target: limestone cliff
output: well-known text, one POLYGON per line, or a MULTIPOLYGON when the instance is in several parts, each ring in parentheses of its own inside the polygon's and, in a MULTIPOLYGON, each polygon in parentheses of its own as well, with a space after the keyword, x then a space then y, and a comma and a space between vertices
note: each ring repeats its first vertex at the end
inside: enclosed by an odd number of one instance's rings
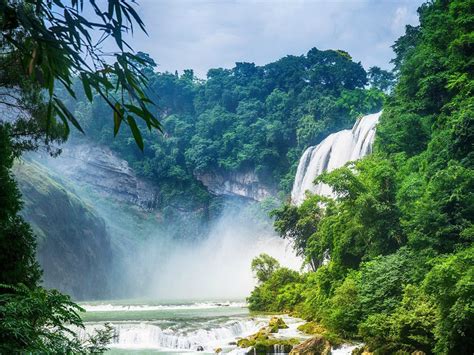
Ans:
POLYGON ((45 159, 44 163, 60 175, 68 178, 76 185, 90 189, 99 195, 120 202, 130 203, 138 206, 143 209, 150 210, 156 208, 158 199, 158 189, 151 183, 143 179, 138 177, 125 160, 120 158, 107 147, 91 144, 82 143, 74 145, 69 144, 64 147, 60 156, 54 159, 45 159))
POLYGON ((212 194, 242 197, 257 201, 261 201, 270 196, 275 196, 277 192, 275 187, 262 183, 255 172, 248 170, 247 171, 237 172, 218 172, 214 171, 195 174, 196 178, 204 184, 212 194))

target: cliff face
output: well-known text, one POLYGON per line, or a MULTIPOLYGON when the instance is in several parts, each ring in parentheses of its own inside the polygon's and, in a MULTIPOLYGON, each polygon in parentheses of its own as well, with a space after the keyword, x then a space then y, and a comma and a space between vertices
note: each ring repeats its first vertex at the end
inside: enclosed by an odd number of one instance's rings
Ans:
POLYGON ((46 287, 56 288, 71 295, 78 300, 110 297, 110 281, 108 276, 112 261, 112 249, 110 239, 104 222, 91 207, 72 192, 71 188, 38 164, 26 161, 21 161, 13 168, 23 196, 24 206, 22 213, 26 221, 30 223, 37 237, 38 242, 37 253, 39 262, 43 270, 43 282, 46 287))
POLYGON ((117 156, 108 148, 101 146, 86 144, 79 144, 77 145, 68 145, 62 149, 62 154, 57 158, 47 160, 46 164, 60 175, 67 178, 79 186, 91 189, 98 195, 121 202, 130 203, 138 206, 143 209, 150 210, 156 208, 159 194, 157 188, 147 181, 138 177, 129 166, 127 162, 117 156))
POLYGON ((269 186, 264 184, 259 180, 257 175, 252 171, 248 170, 243 172, 208 172, 196 174, 196 178, 204 184, 212 194, 242 197, 257 201, 261 201, 266 198, 271 196, 275 196, 277 192, 275 187, 269 186))
MULTIPOLYGON (((77 145, 67 145, 60 156, 55 159, 48 159, 46 164, 60 175, 66 177, 79 186, 91 189, 97 194, 121 202, 134 204, 145 210, 152 210, 158 207, 158 203, 160 196, 157 186, 150 182, 137 176, 125 160, 119 157, 107 147, 89 144, 79 144, 77 145)), ((267 197, 276 195, 276 188, 262 183, 252 170, 238 172, 210 171, 194 175, 212 194, 217 195, 242 197, 256 201, 261 201, 267 197)))

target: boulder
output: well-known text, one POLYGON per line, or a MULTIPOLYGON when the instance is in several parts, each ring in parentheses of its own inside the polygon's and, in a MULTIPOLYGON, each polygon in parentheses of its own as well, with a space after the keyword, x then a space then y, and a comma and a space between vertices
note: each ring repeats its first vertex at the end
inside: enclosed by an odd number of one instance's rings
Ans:
POLYGON ((331 344, 320 335, 319 335, 307 340, 300 344, 295 346, 291 351, 290 355, 331 355, 331 344))
POLYGON ((277 333, 279 329, 287 329, 288 327, 282 318, 278 317, 275 316, 270 319, 269 325, 268 327, 270 332, 273 333, 277 333))
POLYGON ((239 339, 237 342, 237 345, 242 348, 249 348, 248 354, 260 354, 283 353, 289 353, 295 344, 299 343, 299 339, 279 339, 272 337, 272 333, 270 331, 270 326, 262 328, 256 333, 246 338, 239 339))

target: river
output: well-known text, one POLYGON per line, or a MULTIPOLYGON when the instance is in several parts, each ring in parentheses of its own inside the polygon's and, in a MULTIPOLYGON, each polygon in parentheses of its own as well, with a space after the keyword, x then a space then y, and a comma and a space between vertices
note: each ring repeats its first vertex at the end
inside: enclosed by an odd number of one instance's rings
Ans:
MULTIPOLYGON (((92 302, 80 304, 86 311, 82 316, 86 325, 86 331, 82 334, 83 338, 94 329, 101 326, 107 321, 114 327, 114 336, 109 354, 167 354, 188 353, 213 354, 217 348, 221 348, 223 353, 243 353, 242 349, 237 349, 236 340, 240 337, 249 336, 268 324, 270 316, 263 315, 251 316, 244 302, 239 300, 210 301, 195 300, 175 302, 131 301, 92 302)), ((306 338, 306 336, 297 330, 298 326, 305 323, 300 319, 282 315, 289 328, 279 331, 278 337, 289 338, 293 337, 306 338)))

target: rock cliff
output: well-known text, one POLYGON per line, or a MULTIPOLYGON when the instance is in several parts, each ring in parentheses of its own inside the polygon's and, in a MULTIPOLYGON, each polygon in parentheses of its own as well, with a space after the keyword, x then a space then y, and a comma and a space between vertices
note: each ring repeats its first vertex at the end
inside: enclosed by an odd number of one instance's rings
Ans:
POLYGON ((79 144, 75 145, 69 144, 62 149, 62 154, 58 157, 54 159, 45 159, 44 163, 60 175, 66 177, 79 186, 91 189, 97 194, 117 201, 130 203, 138 206, 143 209, 150 210, 157 207, 158 197, 158 189, 149 182, 137 176, 125 160, 120 158, 108 148, 101 146, 89 144, 79 144))
POLYGON ((43 282, 46 287, 56 288, 71 295, 78 300, 110 297, 110 279, 108 275, 110 271, 112 260, 112 248, 110 239, 103 219, 98 216, 94 209, 78 197, 66 183, 38 164, 26 161, 18 162, 13 170, 23 196, 24 206, 22 213, 25 219, 32 227, 37 237, 38 244, 37 251, 38 260, 43 270, 43 282))
POLYGON ((212 194, 219 195, 233 196, 242 197, 257 201, 261 201, 270 196, 275 196, 277 192, 275 187, 267 185, 261 182, 255 172, 249 170, 241 172, 220 172, 214 171, 194 174, 196 177, 212 194))

